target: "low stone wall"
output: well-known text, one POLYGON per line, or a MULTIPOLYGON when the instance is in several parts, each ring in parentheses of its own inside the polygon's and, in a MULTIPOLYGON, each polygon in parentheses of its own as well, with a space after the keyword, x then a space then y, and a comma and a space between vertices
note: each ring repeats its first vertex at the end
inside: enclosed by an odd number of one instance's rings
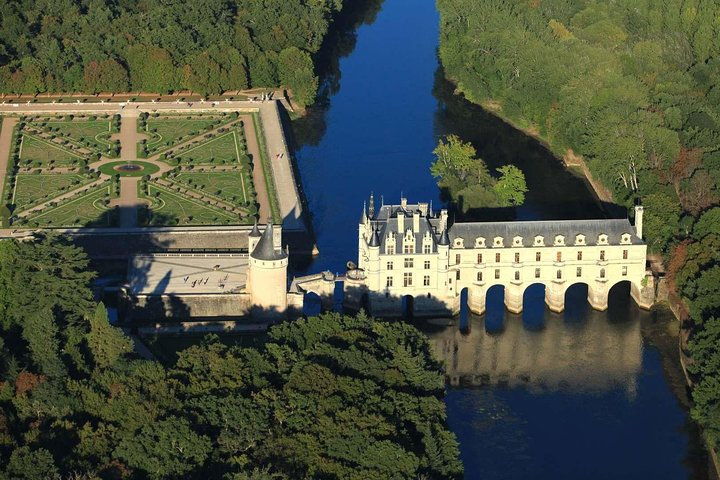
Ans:
POLYGON ((180 321, 191 318, 226 317, 241 317, 249 314, 251 307, 251 296, 245 293, 235 294, 223 294, 211 294, 172 296, 168 295, 158 296, 140 296, 135 299, 126 320, 131 321, 165 321, 169 320, 180 321))

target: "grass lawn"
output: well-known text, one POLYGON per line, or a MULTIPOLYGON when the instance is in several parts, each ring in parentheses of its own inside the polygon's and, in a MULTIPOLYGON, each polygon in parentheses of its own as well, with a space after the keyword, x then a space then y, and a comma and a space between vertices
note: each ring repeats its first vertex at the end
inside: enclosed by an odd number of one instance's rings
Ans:
POLYGON ((192 172, 184 171, 176 176, 172 180, 185 186, 208 193, 229 202, 233 204, 252 202, 254 192, 251 177, 247 168, 240 171, 198 172, 192 172))
POLYGON ((109 138, 112 133, 112 119, 98 120, 75 119, 77 120, 65 121, 55 120, 46 122, 46 126, 42 127, 38 124, 35 125, 39 128, 50 128, 60 134, 65 134, 73 140, 80 142, 87 142, 90 148, 96 149, 104 152, 107 148, 115 144, 109 138))
POLYGON ((17 210, 21 211, 43 201, 49 200, 61 194, 79 187, 93 180, 87 176, 78 174, 25 174, 19 173, 16 178, 16 186, 13 198, 12 203, 16 205, 17 210))
POLYGON ((151 212, 159 214, 151 216, 149 225, 158 225, 176 224, 183 225, 210 225, 235 224, 239 222, 238 215, 205 203, 200 200, 187 197, 181 194, 159 186, 151 184, 148 189, 154 206, 151 212))
POLYGON ((108 192, 109 183, 82 195, 62 202, 57 207, 48 207, 41 212, 28 218, 28 224, 34 227, 36 223, 43 227, 65 227, 88 226, 111 226, 112 220, 112 210, 102 206, 102 200, 108 192))
POLYGON ((194 116, 189 119, 185 116, 161 116, 154 119, 152 116, 146 119, 146 130, 140 132, 150 135, 147 142, 147 146, 148 154, 151 155, 196 136, 201 135, 208 131, 208 127, 217 124, 229 122, 231 118, 213 117, 202 117, 194 116))
POLYGON ((190 164, 197 165, 213 165, 232 164, 238 162, 242 164, 249 164, 249 158, 245 149, 241 136, 235 131, 231 131, 187 150, 176 156, 174 163, 178 163, 182 165, 190 164))
POLYGON ((66 166, 73 166, 74 162, 80 161, 83 157, 51 142, 33 136, 23 135, 20 158, 20 166, 28 166, 26 160, 32 160, 31 166, 35 167, 66 166))

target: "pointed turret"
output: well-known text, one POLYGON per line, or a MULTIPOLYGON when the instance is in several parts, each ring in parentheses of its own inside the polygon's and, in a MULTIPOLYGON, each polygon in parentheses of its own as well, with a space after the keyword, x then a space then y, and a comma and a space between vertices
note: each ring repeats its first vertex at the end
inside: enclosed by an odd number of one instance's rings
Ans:
POLYGON ((251 237, 261 237, 261 234, 258 228, 257 221, 255 221, 253 228, 249 235, 251 237))
POLYGON ((379 247, 380 245, 380 241, 377 229, 373 228, 373 230, 369 244, 370 247, 379 247))
POLYGON ((448 233, 447 229, 443 229, 443 230, 440 235, 439 242, 438 240, 438 245, 446 246, 450 246, 450 242, 448 233))
POLYGON ((365 225, 368 219, 368 217, 366 211, 366 205, 364 201, 363 204, 363 209, 360 217, 359 224, 361 225, 365 225))
POLYGON ((372 191, 371 191, 369 203, 369 218, 372 219, 374 218, 375 214, 374 199, 374 195, 372 191))
POLYGON ((270 221, 267 226, 256 246, 250 255, 253 259, 269 261, 280 260, 288 257, 282 249, 275 249, 273 237, 273 227, 270 221))

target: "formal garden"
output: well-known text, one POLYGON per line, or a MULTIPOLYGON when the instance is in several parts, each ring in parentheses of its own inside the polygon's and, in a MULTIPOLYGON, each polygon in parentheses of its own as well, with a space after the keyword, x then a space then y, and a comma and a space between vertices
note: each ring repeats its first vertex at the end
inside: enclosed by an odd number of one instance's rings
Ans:
POLYGON ((137 226, 212 225, 253 224, 259 212, 257 193, 253 179, 253 161, 248 149, 243 117, 234 112, 225 113, 182 115, 141 113, 137 119, 138 143, 128 145, 137 156, 136 160, 121 160, 120 115, 98 115, 28 116, 19 118, 13 138, 3 192, 6 207, 0 213, 4 226, 31 228, 118 226, 117 206, 133 205, 137 211, 137 226))

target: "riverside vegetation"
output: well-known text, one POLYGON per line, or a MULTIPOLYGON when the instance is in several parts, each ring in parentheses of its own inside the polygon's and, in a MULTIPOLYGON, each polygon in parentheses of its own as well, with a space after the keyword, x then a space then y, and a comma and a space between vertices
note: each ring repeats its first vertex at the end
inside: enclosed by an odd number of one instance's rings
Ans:
POLYGON ((44 92, 125 92, 129 90, 162 93, 186 89, 205 94, 256 87, 284 86, 292 89, 296 101, 304 106, 313 102, 318 85, 312 58, 319 50, 333 20, 343 8, 343 0, 323 0, 308 2, 291 2, 280 0, 205 0, 201 2, 118 2, 106 0, 87 2, 76 0, 8 0, 0 4, 0 91, 32 94, 44 92))
POLYGON ((425 336, 409 324, 330 314, 271 327, 266 344, 252 349, 225 345, 215 335, 179 353, 176 361, 166 365, 134 356, 131 340, 109 322, 105 306, 94 303, 89 285, 94 276, 84 252, 56 237, 48 237, 32 242, 0 241, 0 478, 43 480, 61 478, 88 479, 159 478, 276 479, 317 478, 328 479, 463 478, 457 441, 447 427, 444 402, 444 376, 425 336))
POLYGON ((720 441, 720 204, 718 193, 720 169, 720 5, 711 0, 621 0, 617 2, 553 0, 515 1, 497 0, 437 0, 441 21, 440 57, 446 74, 466 97, 542 138, 558 156, 576 153, 583 157, 592 175, 606 187, 616 203, 630 207, 639 198, 646 207, 645 232, 650 250, 665 256, 672 285, 688 306, 688 322, 693 328, 688 350, 693 360, 689 368, 694 377, 692 416, 701 424, 710 447, 717 451, 720 441))

